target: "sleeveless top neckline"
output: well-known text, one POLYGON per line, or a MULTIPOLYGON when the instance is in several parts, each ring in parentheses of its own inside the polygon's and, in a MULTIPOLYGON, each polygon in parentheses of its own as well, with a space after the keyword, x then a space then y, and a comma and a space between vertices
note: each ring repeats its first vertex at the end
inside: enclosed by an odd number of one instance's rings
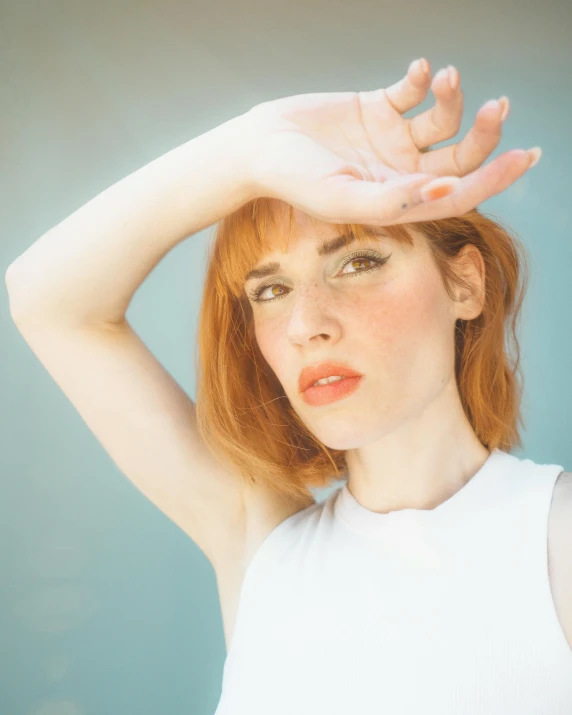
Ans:
POLYGON ((554 487, 563 465, 541 464, 494 448, 479 470, 451 497, 432 510, 408 509, 381 514, 364 508, 346 488, 338 488, 323 500, 286 518, 266 537, 250 561, 242 582, 232 643, 224 664, 221 696, 215 715, 378 715, 382 711, 397 715, 494 715, 570 715, 572 711, 572 651, 557 617, 549 580, 547 542, 548 520, 554 487))
POLYGON ((457 492, 433 509, 424 509, 408 508, 384 513, 380 513, 369 510, 360 503, 351 492, 347 482, 337 492, 335 502, 336 515, 361 532, 374 535, 390 525, 392 529, 414 525, 426 525, 439 523, 448 517, 453 511, 457 511, 461 508, 463 503, 470 499, 480 483, 496 470, 505 453, 494 447, 485 461, 477 471, 457 492))

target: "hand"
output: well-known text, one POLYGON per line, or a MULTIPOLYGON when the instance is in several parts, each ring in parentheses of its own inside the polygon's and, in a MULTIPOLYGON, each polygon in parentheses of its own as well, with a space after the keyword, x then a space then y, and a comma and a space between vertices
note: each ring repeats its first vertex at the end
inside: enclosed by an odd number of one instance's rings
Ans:
POLYGON ((382 225, 431 220, 461 215, 511 185, 531 166, 531 155, 525 150, 511 150, 499 156, 486 166, 480 166, 497 146, 501 136, 501 110, 483 106, 477 113, 474 125, 461 142, 437 149, 427 150, 430 145, 455 137, 460 128, 463 106, 463 92, 450 87, 445 69, 433 78, 416 63, 412 63, 405 77, 388 88, 369 91, 301 94, 258 104, 249 111, 257 139, 257 150, 250 167, 256 195, 277 198, 325 222, 382 225), (430 86, 437 100, 433 108, 411 119, 406 119, 401 115, 421 103, 426 97, 430 86), (436 198, 424 204, 420 189, 429 183, 437 187, 436 198))

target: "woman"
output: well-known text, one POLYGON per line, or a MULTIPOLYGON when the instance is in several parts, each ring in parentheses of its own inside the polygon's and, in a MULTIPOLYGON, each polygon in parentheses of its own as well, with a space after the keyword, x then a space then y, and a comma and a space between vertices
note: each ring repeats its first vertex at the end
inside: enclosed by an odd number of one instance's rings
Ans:
POLYGON ((428 63, 421 59, 392 87, 369 92, 300 95, 268 102, 175 149, 111 187, 42 237, 10 267, 7 277, 12 314, 21 333, 126 476, 201 547, 216 569, 229 651, 217 715, 304 713, 572 713, 572 581, 566 571, 572 559, 570 475, 559 465, 542 465, 508 454, 519 439, 520 397, 518 345, 514 331, 525 289, 517 241, 501 225, 475 210, 479 203, 509 187, 539 159, 539 150, 508 152, 481 166, 499 142, 509 100, 484 105, 463 141, 434 151, 429 146, 457 135, 464 104, 457 71, 449 67, 431 79, 428 63), (124 317, 133 294, 158 261, 184 238, 218 221, 200 315, 197 408, 139 340, 124 317), (328 486, 333 476, 347 480, 323 502, 315 504, 310 487, 328 486), (430 86, 436 97, 436 107, 409 120, 401 116, 424 100, 430 86), (504 353, 507 326, 516 342, 516 357, 504 353))

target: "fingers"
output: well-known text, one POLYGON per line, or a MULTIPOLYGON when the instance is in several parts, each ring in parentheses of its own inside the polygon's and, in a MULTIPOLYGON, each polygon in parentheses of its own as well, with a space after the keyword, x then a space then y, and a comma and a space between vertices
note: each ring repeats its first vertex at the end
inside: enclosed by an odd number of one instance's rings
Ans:
POLYGON ((400 80, 396 83, 382 90, 389 102, 398 113, 402 114, 418 105, 426 98, 431 84, 430 77, 430 66, 428 61, 422 58, 411 63, 405 77, 400 80))
POLYGON ((312 189, 304 191, 304 198, 311 206, 310 212, 319 219, 335 223, 366 223, 372 225, 386 225, 407 222, 410 218, 403 218, 413 207, 422 203, 421 188, 430 184, 437 183, 439 196, 451 191, 462 180, 456 177, 442 177, 438 179, 432 176, 420 174, 412 174, 396 177, 386 182, 365 181, 348 174, 339 174, 316 186, 318 191, 314 196, 312 189))
POLYGON ((453 193, 443 198, 411 208, 401 222, 431 221, 454 216, 460 216, 475 208, 489 198, 505 190, 523 175, 531 166, 530 156, 526 150, 516 149, 507 152, 496 158, 488 164, 461 178, 453 193))
POLYGON ((419 150, 432 144, 442 142, 455 136, 460 129, 464 102, 458 71, 452 65, 440 70, 431 81, 430 64, 424 57, 412 62, 409 67, 406 76, 398 82, 383 90, 387 99, 396 111, 402 114, 420 104, 426 98, 430 86, 436 98, 435 106, 416 117, 404 121, 409 122, 411 137, 419 150))
POLYGON ((450 66, 439 71, 432 80, 431 88, 436 98, 436 103, 432 108, 413 118, 408 120, 412 138, 417 148, 421 149, 433 144, 441 142, 456 136, 461 125, 464 103, 464 97, 460 85, 459 73, 454 67, 450 66))
POLYGON ((433 173, 437 175, 452 175, 463 176, 476 170, 497 147, 501 139, 503 118, 503 104, 497 102, 498 107, 493 105, 494 99, 483 105, 477 113, 474 125, 461 142, 420 154, 418 170, 425 173, 433 173))
POLYGON ((368 181, 351 173, 337 174, 317 183, 311 183, 301 191, 300 201, 288 200, 297 208, 325 222, 340 223, 362 223, 379 226, 437 220, 462 215, 475 208, 487 199, 502 192, 524 174, 531 167, 531 157, 528 151, 516 149, 501 155, 487 165, 464 177, 442 177, 436 180, 434 176, 419 173, 400 176, 385 182, 368 181), (438 189, 430 201, 423 203, 420 189, 428 184, 439 184, 438 189), (447 184, 453 184, 453 192, 447 191, 447 184))

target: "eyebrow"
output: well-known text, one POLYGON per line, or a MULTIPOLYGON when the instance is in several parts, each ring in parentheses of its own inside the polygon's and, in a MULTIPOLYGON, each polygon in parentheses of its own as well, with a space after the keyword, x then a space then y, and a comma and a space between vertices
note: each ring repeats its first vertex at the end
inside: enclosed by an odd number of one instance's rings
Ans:
MULTIPOLYGON (((320 257, 330 255, 336 252, 343 247, 347 247, 356 241, 356 236, 343 234, 327 240, 319 245, 317 249, 317 253, 320 257)), ((274 274, 280 270, 280 262, 270 262, 250 271, 245 278, 245 283, 254 279, 264 278, 274 274)), ((390 237, 378 227, 372 238, 377 239, 384 237, 390 237)))

